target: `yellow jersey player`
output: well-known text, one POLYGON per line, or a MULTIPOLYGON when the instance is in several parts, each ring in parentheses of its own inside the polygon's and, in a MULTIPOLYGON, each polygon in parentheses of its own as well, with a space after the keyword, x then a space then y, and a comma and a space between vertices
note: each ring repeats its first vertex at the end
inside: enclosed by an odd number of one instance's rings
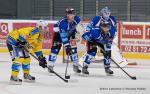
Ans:
POLYGON ((29 45, 31 46, 34 52, 40 61, 42 61, 43 62, 39 62, 39 65, 44 68, 48 65, 47 64, 45 57, 43 56, 42 49, 42 42, 45 32, 49 31, 48 30, 48 23, 43 20, 41 20, 37 23, 36 27, 32 27, 20 28, 21 29, 11 31, 8 35, 6 40, 8 49, 10 53, 12 60, 12 69, 10 81, 10 84, 22 84, 22 79, 20 79, 18 78, 18 74, 20 70, 21 65, 23 70, 23 75, 24 81, 34 82, 35 81, 35 77, 30 75, 30 62, 31 60, 28 52, 23 48, 27 47, 25 48, 29 49, 29 45))

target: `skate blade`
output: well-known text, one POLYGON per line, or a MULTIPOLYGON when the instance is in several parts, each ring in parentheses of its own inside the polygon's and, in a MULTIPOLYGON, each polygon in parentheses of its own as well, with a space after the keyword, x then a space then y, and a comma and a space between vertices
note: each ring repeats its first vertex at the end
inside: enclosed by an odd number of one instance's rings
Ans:
POLYGON ((22 85, 22 82, 10 81, 9 84, 12 85, 22 85))
POLYGON ((33 83, 35 83, 35 80, 24 79, 24 82, 33 83))

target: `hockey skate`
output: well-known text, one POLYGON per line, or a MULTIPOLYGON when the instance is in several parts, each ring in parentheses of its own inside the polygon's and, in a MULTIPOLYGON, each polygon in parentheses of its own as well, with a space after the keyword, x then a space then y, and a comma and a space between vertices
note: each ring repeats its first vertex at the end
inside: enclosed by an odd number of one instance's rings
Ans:
POLYGON ((31 74, 24 74, 24 81, 27 82, 35 82, 35 77, 30 75, 31 74))
POLYGON ((105 70, 107 76, 112 76, 114 72, 108 67, 106 67, 105 70))
POLYGON ((21 85, 22 83, 22 79, 20 79, 17 77, 15 77, 11 76, 10 80, 10 84, 13 85, 21 85))
POLYGON ((78 74, 82 73, 81 72, 81 71, 78 66, 74 65, 73 66, 73 71, 78 74))
POLYGON ((49 64, 48 69, 49 74, 50 73, 54 73, 53 70, 54 66, 50 66, 49 64))
POLYGON ((88 67, 89 66, 85 66, 82 68, 82 72, 83 76, 89 76, 88 67))

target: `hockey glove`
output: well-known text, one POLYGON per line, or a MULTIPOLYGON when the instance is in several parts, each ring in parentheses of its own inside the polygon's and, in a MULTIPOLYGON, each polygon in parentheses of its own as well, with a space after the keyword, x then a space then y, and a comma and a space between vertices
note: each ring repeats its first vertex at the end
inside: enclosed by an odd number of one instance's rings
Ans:
POLYGON ((67 56, 68 55, 71 55, 72 54, 72 50, 70 45, 66 45, 65 47, 67 56))
POLYGON ((22 42, 21 41, 17 41, 17 44, 15 46, 19 48, 21 48, 26 47, 24 46, 28 43, 26 41, 22 42))
POLYGON ((26 41, 24 41, 22 42, 18 40, 16 46, 16 47, 20 48, 24 48, 29 49, 34 48, 26 41))
POLYGON ((47 62, 45 57, 42 56, 44 55, 42 55, 37 58, 40 60, 39 65, 40 66, 43 68, 47 67, 47 62))

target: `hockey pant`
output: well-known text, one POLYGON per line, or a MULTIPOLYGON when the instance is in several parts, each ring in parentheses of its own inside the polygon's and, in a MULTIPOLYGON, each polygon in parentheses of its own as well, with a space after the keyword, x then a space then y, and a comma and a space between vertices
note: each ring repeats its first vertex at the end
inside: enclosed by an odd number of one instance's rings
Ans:
POLYGON ((15 77, 19 75, 18 74, 20 70, 20 69, 22 65, 23 73, 25 74, 29 74, 30 72, 30 62, 31 60, 29 55, 27 51, 17 47, 13 45, 11 45, 7 43, 7 47, 10 53, 10 54, 12 61, 12 68, 11 66, 12 71, 11 76, 15 77))
MULTIPOLYGON (((58 32, 55 32, 53 40, 54 40, 53 43, 49 57, 48 62, 49 60, 49 64, 47 65, 54 66, 55 61, 56 63, 57 57, 57 56, 62 46, 62 44, 60 36, 58 32)), ((78 65, 78 61, 77 48, 76 46, 72 46, 71 44, 71 49, 73 53, 69 56, 69 57, 71 61, 72 63, 73 61, 73 64, 77 66, 78 65)), ((76 37, 73 37, 75 36, 71 37, 73 39, 76 37)), ((67 51, 66 54, 68 54, 67 51)))
MULTIPOLYGON (((97 50, 97 46, 100 46, 100 48, 104 49, 105 52, 104 45, 98 43, 88 42, 87 49, 88 47, 87 53, 84 57, 83 55, 84 61, 84 65, 88 65, 87 66, 92 62, 90 61, 96 56, 97 50)), ((106 57, 105 56, 103 52, 102 51, 104 58, 103 60, 105 69, 106 67, 110 67, 110 63, 108 58, 106 57)))

